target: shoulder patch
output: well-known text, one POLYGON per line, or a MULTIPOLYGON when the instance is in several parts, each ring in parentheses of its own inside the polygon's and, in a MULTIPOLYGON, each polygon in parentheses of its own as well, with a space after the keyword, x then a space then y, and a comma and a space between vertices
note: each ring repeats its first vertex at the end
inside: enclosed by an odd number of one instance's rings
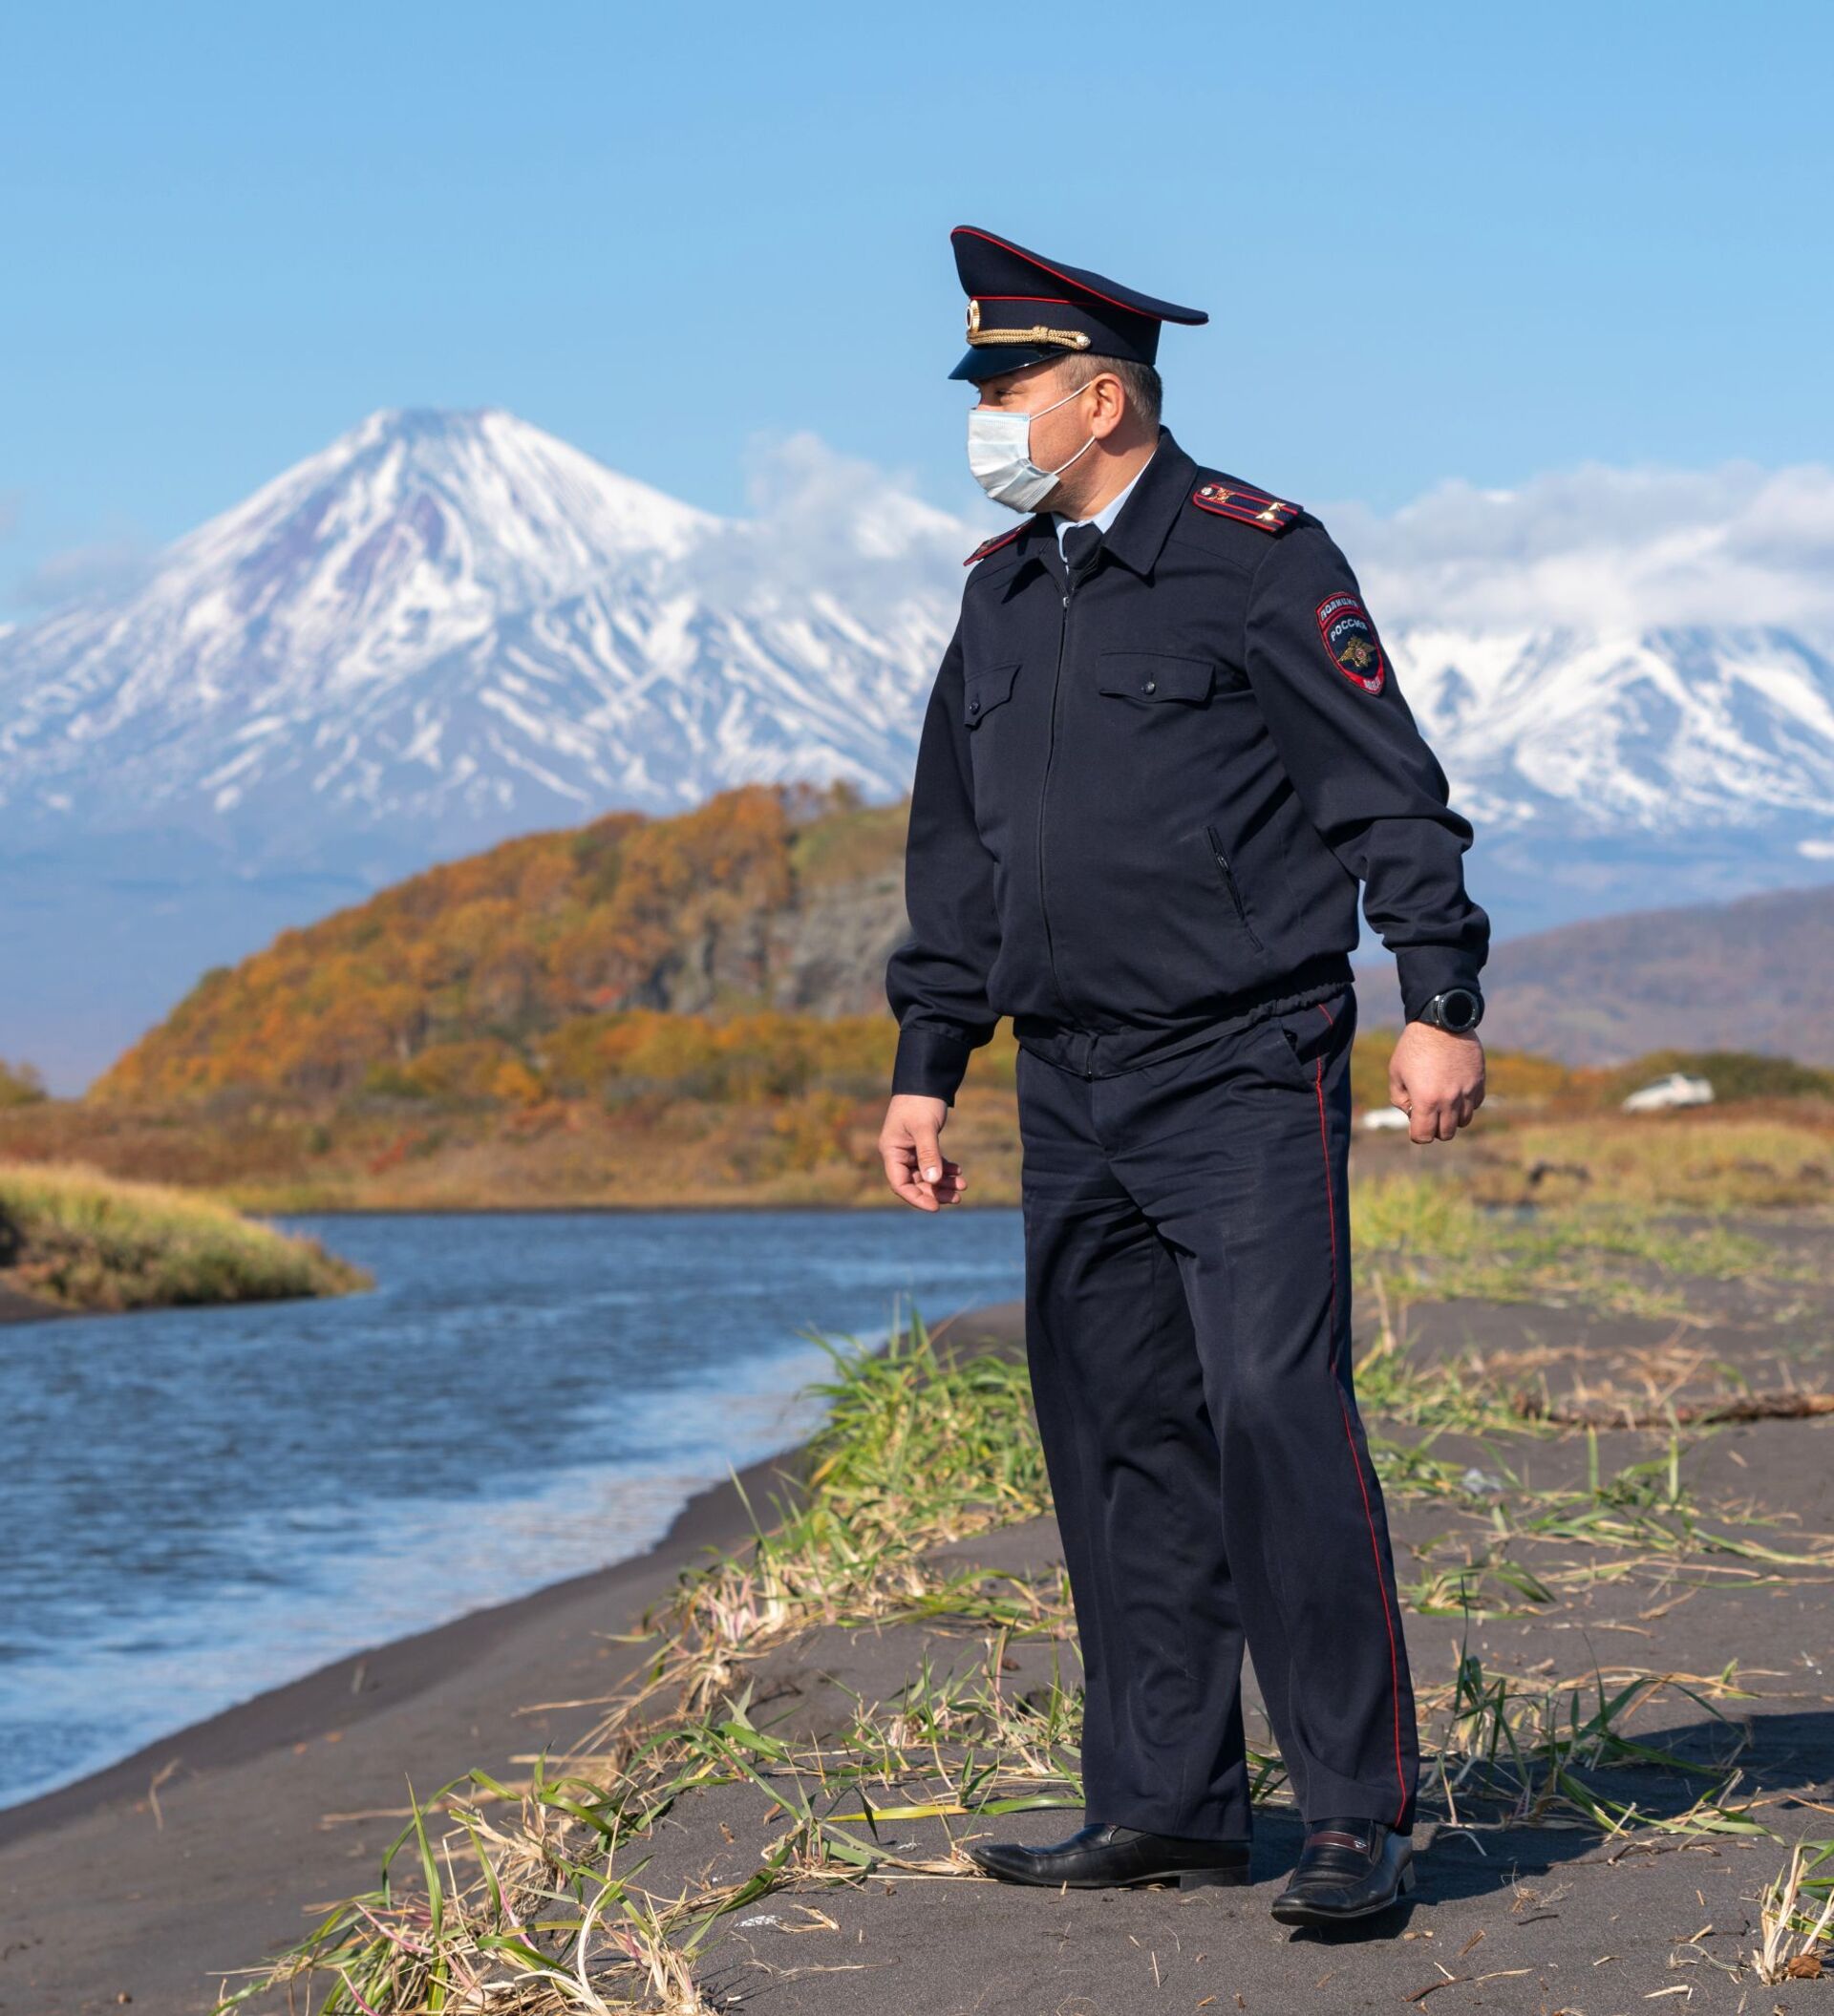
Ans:
POLYGON ((1190 501, 1201 508, 1274 535, 1284 531, 1301 515, 1301 507, 1248 486, 1234 482, 1211 481, 1203 482, 1193 493, 1190 501))
POLYGON ((1372 619, 1358 599, 1346 592, 1336 592, 1322 600, 1314 613, 1327 654, 1346 678, 1369 694, 1381 692, 1386 671, 1386 659, 1372 619))
POLYGON ((1023 523, 1013 529, 992 537, 973 551, 962 563, 966 566, 973 564, 1018 537, 1025 528, 1023 523))

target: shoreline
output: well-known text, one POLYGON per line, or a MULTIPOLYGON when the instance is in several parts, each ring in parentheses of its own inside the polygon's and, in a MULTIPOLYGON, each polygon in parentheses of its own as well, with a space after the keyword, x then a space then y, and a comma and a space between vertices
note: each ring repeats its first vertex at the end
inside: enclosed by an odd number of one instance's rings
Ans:
MULTIPOLYGON (((9 1896, 9 1940, 0 1951, 0 2007, 58 2016, 114 2007, 124 1995, 153 2016, 203 2016, 224 1973, 247 1968, 305 1934, 310 1906, 367 1887, 386 1844, 405 1821, 408 1788, 422 1801, 476 1767, 514 1781, 535 1751, 562 1752, 594 1725, 594 1706, 645 1667, 655 1645, 618 1642, 674 1589, 681 1571, 742 1543, 757 1523, 774 1523, 773 1491, 802 1473, 806 1439, 693 1494, 650 1550, 336 1660, 172 1733, 69 1784, 0 1811, 0 1890, 9 1896), (97 1913, 100 1877, 121 1904, 97 1913)), ((959 1309, 932 1326, 937 1342, 1013 1350, 1023 1339, 1023 1304, 1015 1301, 959 1309)))
POLYGON ((85 1311, 69 1309, 42 1302, 38 1299, 5 1284, 0 1284, 0 1325, 53 1320, 92 1313, 129 1313, 122 1311, 85 1311))
MULTIPOLYGON (((540 1626, 549 1612, 617 1594, 623 1582, 669 1559, 679 1569, 705 1545, 720 1545, 743 1530, 741 1507, 731 1476, 695 1492, 682 1506, 667 1531, 650 1548, 430 1626, 356 1649, 150 1742, 70 1783, 0 1809, 0 1851, 124 1798, 143 1801, 146 1786, 172 1758, 181 1755, 187 1769, 206 1771, 241 1764, 321 1731, 329 1716, 344 1730, 407 1702, 521 1630, 540 1626)), ((761 1458, 736 1475, 756 1504, 763 1488, 802 1454, 800 1443, 778 1454, 761 1458)))
MULTIPOLYGON (((769 1486, 805 1455, 806 1440, 786 1448, 691 1495, 655 1543, 642 1551, 416 1631, 356 1649, 153 1741, 67 1784, 0 1809, 0 1850, 123 1797, 141 1795, 150 1777, 180 1751, 188 1766, 206 1770, 244 1762, 322 1725, 326 1713, 334 1713, 346 1728, 412 1698, 437 1678, 448 1677, 511 1634, 541 1624, 551 1611, 616 1596, 625 1583, 667 1566, 676 1573, 711 1547, 728 1547, 753 1530, 743 1503, 748 1496, 761 1519, 767 1515, 769 1486), (363 1668, 361 1691, 352 1691, 352 1674, 363 1668)), ((935 1341, 965 1323, 984 1324, 1003 1334, 1023 1316, 1018 1302, 979 1305, 943 1318, 930 1332, 935 1341)))

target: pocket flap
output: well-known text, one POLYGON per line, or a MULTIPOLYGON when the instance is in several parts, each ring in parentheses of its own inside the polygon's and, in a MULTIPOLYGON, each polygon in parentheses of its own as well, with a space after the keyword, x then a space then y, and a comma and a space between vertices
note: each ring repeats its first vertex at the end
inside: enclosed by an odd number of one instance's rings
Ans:
POLYGON ((1098 676, 1098 691, 1147 701, 1176 700, 1201 702, 1209 696, 1216 669, 1212 660, 1141 651, 1108 651, 1101 654, 1098 676))
POLYGON ((998 666, 977 669, 965 676, 964 718, 967 725, 973 726, 991 710, 1009 699, 1020 660, 998 666))

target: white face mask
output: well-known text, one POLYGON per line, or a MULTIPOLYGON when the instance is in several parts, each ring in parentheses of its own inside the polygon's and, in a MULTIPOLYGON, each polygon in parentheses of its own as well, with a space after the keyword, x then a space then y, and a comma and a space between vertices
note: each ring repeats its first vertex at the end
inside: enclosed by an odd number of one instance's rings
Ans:
POLYGON ((1036 414, 974 407, 968 414, 968 458, 972 475, 992 499, 1020 513, 1034 512, 1051 492, 1060 477, 1096 440, 1094 435, 1063 464, 1052 472, 1039 469, 1030 458, 1030 429, 1032 420, 1076 398, 1084 387, 1079 387, 1036 414))

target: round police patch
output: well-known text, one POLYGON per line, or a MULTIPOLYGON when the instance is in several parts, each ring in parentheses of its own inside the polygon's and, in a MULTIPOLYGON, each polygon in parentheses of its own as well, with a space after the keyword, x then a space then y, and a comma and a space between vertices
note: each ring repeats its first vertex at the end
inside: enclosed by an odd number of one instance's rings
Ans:
POLYGON ((1337 593, 1326 598, 1314 612, 1325 648, 1333 663, 1353 683, 1371 694, 1381 692, 1387 668, 1384 654, 1372 619, 1357 599, 1346 593, 1337 593))

